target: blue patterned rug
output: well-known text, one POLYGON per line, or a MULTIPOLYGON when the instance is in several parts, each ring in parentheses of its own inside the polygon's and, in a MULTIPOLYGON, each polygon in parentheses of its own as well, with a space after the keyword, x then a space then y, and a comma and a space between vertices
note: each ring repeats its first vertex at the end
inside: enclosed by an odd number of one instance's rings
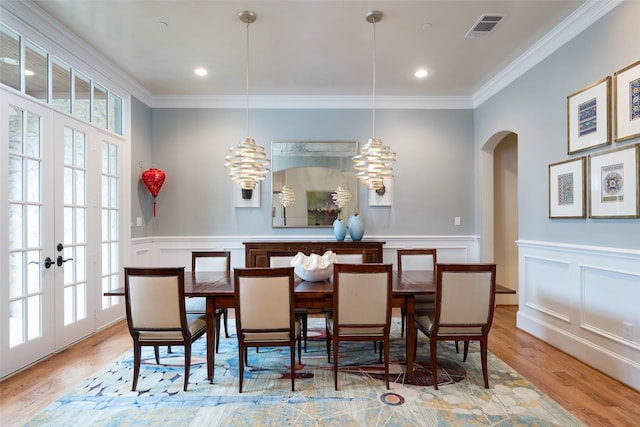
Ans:
POLYGON ((579 426, 583 424, 496 357, 489 353, 490 390, 484 389, 478 347, 472 343, 467 361, 462 363, 462 355, 456 353, 454 344, 443 343, 439 349, 439 390, 434 390, 431 379, 428 344, 421 334, 414 384, 405 384, 404 339, 399 336, 399 319, 394 319, 390 360, 391 390, 385 388, 382 367, 370 343, 345 343, 340 352, 339 392, 334 390, 332 367, 327 361, 323 319, 309 319, 310 337, 308 352, 304 353, 296 377, 296 392, 290 390, 288 349, 250 349, 242 394, 238 393, 238 371, 237 342, 231 321, 232 338, 220 340, 220 352, 216 356, 214 385, 206 379, 206 350, 204 337, 194 345, 188 392, 183 391, 183 349, 174 347, 170 355, 164 347, 161 352, 161 365, 156 365, 151 348, 143 350, 143 363, 136 393, 131 391, 133 355, 131 351, 83 383, 68 395, 62 397, 25 424, 31 426, 218 426, 458 426, 481 425, 518 426, 579 426))

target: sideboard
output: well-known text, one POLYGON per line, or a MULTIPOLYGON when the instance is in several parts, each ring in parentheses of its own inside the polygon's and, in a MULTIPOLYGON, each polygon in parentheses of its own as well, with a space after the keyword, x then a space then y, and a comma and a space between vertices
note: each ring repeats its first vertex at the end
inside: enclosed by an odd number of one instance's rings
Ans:
POLYGON ((383 244, 386 242, 378 241, 344 241, 340 242, 336 241, 261 241, 259 242, 243 242, 245 249, 245 267, 268 267, 268 262, 267 253, 270 251, 295 251, 302 252, 309 256, 312 253, 322 254, 327 251, 338 251, 341 249, 359 249, 366 250, 367 263, 381 263, 383 259, 383 244))

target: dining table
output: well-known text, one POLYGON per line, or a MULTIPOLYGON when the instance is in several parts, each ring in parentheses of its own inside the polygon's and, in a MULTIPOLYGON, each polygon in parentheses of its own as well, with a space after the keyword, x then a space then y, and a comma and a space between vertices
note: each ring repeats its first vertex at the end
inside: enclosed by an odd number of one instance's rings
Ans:
MULTIPOLYGON (((185 272, 185 297, 206 297, 207 374, 209 381, 213 384, 215 360, 215 334, 219 332, 215 328, 215 311, 219 308, 235 308, 236 303, 233 283, 233 270, 229 272, 215 272, 209 271, 185 272)), ((406 325, 413 325, 415 314, 415 296, 436 294, 435 276, 433 271, 393 271, 392 298, 392 307, 403 308, 406 314, 406 325)), ((311 308, 330 309, 333 305, 333 286, 331 280, 315 281, 304 281, 296 276, 296 281, 294 295, 294 303, 296 308, 311 308)), ((415 352, 415 327, 406 327, 406 381, 411 383, 413 375, 413 356, 415 352)), ((124 296, 124 286, 116 289, 105 292, 103 296, 124 296)), ((510 293, 508 289, 498 286, 497 292, 510 293)))

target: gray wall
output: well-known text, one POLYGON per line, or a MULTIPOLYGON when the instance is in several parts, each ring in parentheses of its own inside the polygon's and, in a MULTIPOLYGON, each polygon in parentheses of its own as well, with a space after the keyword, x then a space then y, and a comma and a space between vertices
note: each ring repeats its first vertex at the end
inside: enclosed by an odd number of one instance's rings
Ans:
MULTIPOLYGON (((567 152, 567 122, 566 97, 640 59, 640 49, 638 29, 638 18, 640 14, 640 1, 627 1, 616 8, 502 91, 475 109, 475 149, 477 153, 492 136, 501 131, 512 131, 518 135, 518 147, 519 239, 636 249, 640 247, 640 219, 583 219, 565 220, 548 218, 548 164, 603 151, 640 142, 638 138, 634 140, 569 156, 567 152)), ((480 211, 479 196, 476 200, 476 212, 480 211)))
POLYGON ((144 237, 148 235, 147 229, 152 222, 153 214, 152 204, 153 198, 141 180, 141 172, 152 167, 151 108, 132 96, 131 101, 131 179, 132 190, 131 193, 131 219, 132 223, 131 234, 131 238, 144 237), (143 218, 143 225, 138 228, 136 221, 137 218, 143 218))
MULTIPOLYGON (((144 215, 152 224, 144 230, 148 236, 231 236, 235 235, 276 236, 333 235, 332 229, 275 229, 271 227, 271 176, 262 183, 260 208, 233 208, 233 187, 223 166, 228 148, 246 136, 245 110, 241 109, 153 109, 151 122, 152 156, 154 163, 168 175, 157 200, 158 215, 154 218, 144 215)), ((361 185, 359 206, 366 223, 365 237, 369 235, 473 235, 473 110, 376 110, 376 134, 397 153, 394 184, 393 207, 368 207, 367 191, 361 185), (462 226, 454 227, 454 216, 462 217, 462 226)), ((270 142, 276 140, 358 140, 362 145, 371 137, 371 110, 291 109, 256 109, 250 111, 251 128, 250 135, 270 153, 270 142)), ((140 209, 148 213, 152 205, 139 195, 147 190, 134 183, 132 198, 135 204, 147 204, 140 209)), ((134 149, 132 164, 135 169, 138 163, 137 155, 144 157, 148 153, 134 149)))

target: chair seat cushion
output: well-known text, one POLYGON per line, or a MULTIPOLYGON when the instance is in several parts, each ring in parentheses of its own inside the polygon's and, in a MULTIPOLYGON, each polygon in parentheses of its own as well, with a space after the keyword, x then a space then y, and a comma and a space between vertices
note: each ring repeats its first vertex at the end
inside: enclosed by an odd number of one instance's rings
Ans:
MULTIPOLYGON (((139 338, 140 342, 149 341, 181 341, 183 338, 181 331, 141 331, 139 338)), ((194 335, 206 329, 206 319, 204 315, 188 314, 187 317, 190 333, 194 335)))
MULTIPOLYGON (((359 336, 363 336, 384 337, 384 327, 359 328, 341 327, 339 331, 339 337, 359 336)), ((328 329, 330 334, 333 335, 335 334, 333 318, 332 313, 327 313, 326 320, 328 329)))
MULTIPOLYGON (((274 341, 278 341, 289 342, 289 332, 249 332, 251 333, 244 332, 244 342, 249 343, 253 342, 254 343, 274 341)), ((300 337, 300 327, 301 323, 299 318, 296 318, 295 325, 295 336, 296 338, 300 337)))
MULTIPOLYGON (((475 335, 482 336, 482 327, 441 327, 438 330, 438 336, 455 335, 475 335)), ((422 328, 428 331, 432 331, 434 311, 422 311, 420 312, 416 312, 415 319, 416 323, 420 324, 422 328)))

